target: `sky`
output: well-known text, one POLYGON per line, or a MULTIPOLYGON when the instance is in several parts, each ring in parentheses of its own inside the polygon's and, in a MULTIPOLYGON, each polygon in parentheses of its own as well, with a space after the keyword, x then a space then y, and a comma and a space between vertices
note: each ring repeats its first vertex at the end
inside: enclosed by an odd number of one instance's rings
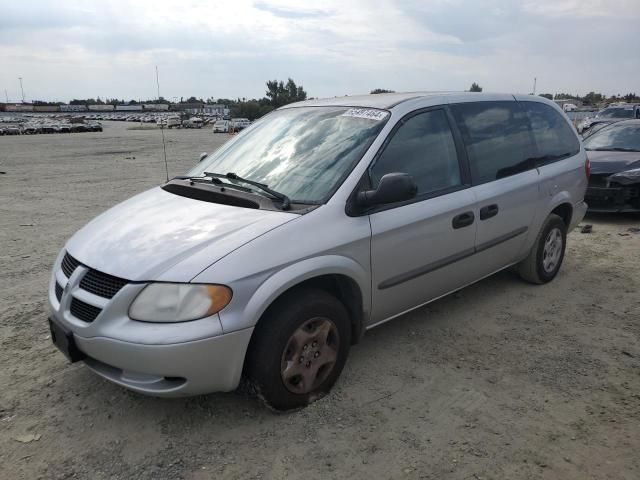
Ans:
POLYGON ((585 94, 591 90, 608 94, 640 93, 640 0, 316 0, 312 2, 283 0, 207 0, 99 1, 77 0, 0 0, 0 99, 6 90, 10 102, 21 99, 18 77, 22 77, 26 100, 68 101, 73 98, 106 98, 147 99, 156 97, 155 65, 159 70, 161 95, 170 100, 193 96, 205 98, 264 97, 266 80, 292 78, 313 97, 328 97, 366 93, 377 87, 401 91, 463 91, 475 81, 490 92, 531 93, 536 76, 538 93, 563 92, 585 94))

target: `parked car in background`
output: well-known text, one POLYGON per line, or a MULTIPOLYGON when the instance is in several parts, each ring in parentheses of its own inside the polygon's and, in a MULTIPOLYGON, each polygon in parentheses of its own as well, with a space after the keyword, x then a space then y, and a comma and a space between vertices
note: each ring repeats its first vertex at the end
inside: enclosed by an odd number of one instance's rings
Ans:
POLYGON ((230 121, 228 120, 218 120, 213 124, 212 131, 214 133, 228 133, 229 131, 230 125, 230 121))
POLYGON ((552 281, 562 265, 568 232, 580 222, 587 208, 582 200, 587 186, 588 160, 575 131, 559 107, 544 98, 527 95, 409 93, 335 98, 297 103, 277 109, 209 156, 205 156, 189 173, 129 199, 92 220, 67 242, 54 263, 48 295, 51 312, 49 323, 52 341, 72 361, 81 361, 104 378, 141 393, 167 397, 235 390, 243 374, 267 403, 278 410, 301 407, 329 391, 340 375, 352 344, 357 343, 365 331, 513 265, 525 281, 540 284, 552 281))
POLYGON ((191 117, 188 119, 183 121, 183 127, 186 128, 198 129, 202 128, 203 124, 203 120, 201 118, 197 117, 191 117))
POLYGON ((584 136, 589 135, 589 130, 596 126, 600 125, 613 123, 621 120, 632 119, 640 119, 640 104, 621 104, 619 105, 612 105, 600 111, 593 117, 587 118, 577 125, 578 132, 584 136))
POLYGON ((171 116, 166 119, 166 127, 170 129, 173 128, 179 128, 182 126, 182 122, 179 116, 171 116))
POLYGON ((584 143, 591 162, 591 175, 587 192, 585 197, 590 211, 619 212, 640 212, 640 120, 625 120, 605 127, 587 138, 584 143))
POLYGON ((574 111, 578 108, 575 104, 567 103, 563 105, 563 109, 565 112, 569 112, 574 111))
POLYGON ((250 126, 252 124, 251 123, 248 119, 244 118, 235 118, 231 120, 231 127, 236 131, 240 131, 250 126))

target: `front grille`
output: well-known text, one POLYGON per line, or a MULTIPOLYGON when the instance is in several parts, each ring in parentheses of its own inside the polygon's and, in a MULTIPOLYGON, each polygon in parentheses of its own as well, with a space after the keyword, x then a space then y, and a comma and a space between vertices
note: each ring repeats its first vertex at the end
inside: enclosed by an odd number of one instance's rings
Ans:
POLYGON ((88 304, 76 298, 72 298, 70 309, 71 314, 75 317, 83 321, 90 323, 94 321, 101 311, 101 309, 97 307, 88 304))
POLYGON ((59 303, 62 297, 63 289, 57 281, 55 284, 55 294, 58 301, 59 303))
POLYGON ((128 283, 126 280, 91 269, 85 274, 80 283, 80 288, 96 295, 110 299, 123 287, 128 283))
POLYGON ((79 266, 80 262, 67 253, 66 252, 62 262, 61 267, 63 272, 67 278, 70 278, 75 269, 79 266))
POLYGON ((607 179, 610 175, 604 175, 592 174, 589 179, 589 187, 608 187, 608 183, 607 179))

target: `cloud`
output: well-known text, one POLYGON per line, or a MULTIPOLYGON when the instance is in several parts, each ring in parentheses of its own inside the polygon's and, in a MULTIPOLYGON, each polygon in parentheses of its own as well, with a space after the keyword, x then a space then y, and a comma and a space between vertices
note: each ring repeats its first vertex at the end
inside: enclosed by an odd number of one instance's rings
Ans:
POLYGON ((331 15, 329 12, 315 9, 306 9, 282 7, 264 2, 257 2, 253 5, 256 9, 268 12, 275 16, 290 19, 309 18, 326 17, 331 15))
POLYGON ((11 98, 17 98, 17 76, 23 76, 27 97, 67 100, 72 97, 105 96, 140 98, 152 96, 155 64, 159 66, 163 96, 262 97, 266 79, 291 77, 303 84, 311 96, 328 96, 361 93, 377 87, 398 90, 463 90, 476 80, 488 91, 529 92, 535 76, 541 90, 583 92, 593 89, 615 94, 635 90, 640 73, 635 46, 640 15, 638 0, 418 0, 317 0, 311 8, 292 0, 213 2, 190 0, 178 2, 151 0, 96 2, 69 0, 62 2, 27 0, 3 4, 0 26, 0 90, 6 87, 11 98))

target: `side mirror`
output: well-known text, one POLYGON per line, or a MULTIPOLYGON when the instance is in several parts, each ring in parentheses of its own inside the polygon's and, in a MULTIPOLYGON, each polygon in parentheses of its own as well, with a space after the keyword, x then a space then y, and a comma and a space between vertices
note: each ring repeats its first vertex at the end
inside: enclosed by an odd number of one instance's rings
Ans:
POLYGON ((384 175, 381 179, 378 186, 375 190, 370 190, 359 192, 357 196, 357 204, 362 207, 394 203, 409 200, 415 197, 418 189, 411 175, 397 172, 384 175))
POLYGON ((200 163, 203 159, 207 157, 208 153, 207 152, 203 152, 200 154, 199 161, 200 163))

